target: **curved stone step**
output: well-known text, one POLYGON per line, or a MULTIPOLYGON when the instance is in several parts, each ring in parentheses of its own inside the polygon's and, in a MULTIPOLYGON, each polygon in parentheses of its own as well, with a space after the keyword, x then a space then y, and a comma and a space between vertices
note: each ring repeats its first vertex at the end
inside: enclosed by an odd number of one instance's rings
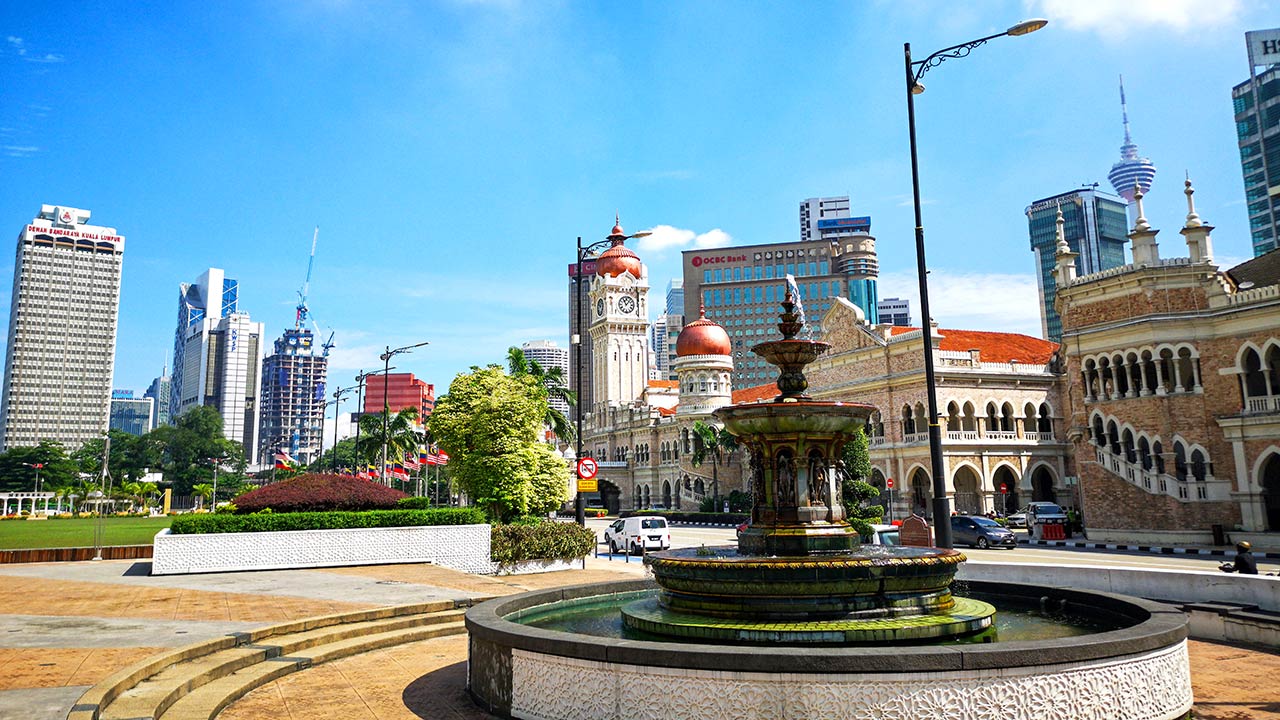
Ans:
MULTIPOLYGON (((173 716, 170 710, 190 694, 240 672, 237 682, 220 684, 219 689, 241 687, 240 694, 280 676, 326 660, 406 642, 465 631, 461 620, 471 601, 440 601, 302 619, 193 644, 118 671, 86 692, 68 715, 68 720, 139 720, 173 716)), ((240 695, 220 695, 215 691, 204 695, 217 696, 225 701, 193 703, 191 707, 215 707, 214 713, 240 695)))
POLYGON ((318 646, 301 654, 274 658, 249 666, 197 688, 173 704, 158 720, 212 720, 220 711, 255 688, 289 674, 326 662, 382 648, 445 636, 465 633, 465 622, 460 621, 416 628, 409 628, 360 637, 353 637, 318 646))

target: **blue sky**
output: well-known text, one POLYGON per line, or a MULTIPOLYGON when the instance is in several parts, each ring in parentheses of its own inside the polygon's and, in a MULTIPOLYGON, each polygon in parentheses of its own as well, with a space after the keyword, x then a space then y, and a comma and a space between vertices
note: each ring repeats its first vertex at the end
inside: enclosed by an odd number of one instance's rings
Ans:
MULTIPOLYGON (((1105 179, 1122 140, 1116 76, 1124 74, 1134 140, 1160 169, 1146 207, 1167 255, 1184 255, 1182 174, 1192 173, 1199 212, 1212 225, 1218 258, 1245 259, 1250 251, 1229 89, 1247 77, 1243 32, 1279 25, 1276 2, 1163 0, 944 3, 940 2, 349 2, 5 3, 0 10, 0 220, 14 237, 44 202, 91 209, 94 221, 127 235, 115 386, 143 390, 171 351, 177 286, 214 265, 241 281, 241 305, 274 336, 291 323, 314 225, 321 226, 310 304, 318 324, 336 333, 330 387, 376 365, 383 345, 432 344, 396 363, 443 389, 460 370, 502 360, 507 347, 531 339, 567 340, 566 270, 578 235, 593 241, 608 233, 617 210, 627 231, 669 226, 638 248, 659 294, 679 271, 679 251, 700 243, 752 244, 796 239, 798 201, 807 197, 849 194, 856 214, 872 215, 882 270, 881 296, 910 296, 917 319, 901 43, 909 41, 917 58, 1038 15, 1050 19, 1047 29, 1021 38, 1002 38, 929 72, 916 112, 934 314, 944 327, 1037 332, 1039 324, 1024 210, 1029 201, 1105 179)), ((13 254, 0 261, 0 322, 6 323, 13 254)))

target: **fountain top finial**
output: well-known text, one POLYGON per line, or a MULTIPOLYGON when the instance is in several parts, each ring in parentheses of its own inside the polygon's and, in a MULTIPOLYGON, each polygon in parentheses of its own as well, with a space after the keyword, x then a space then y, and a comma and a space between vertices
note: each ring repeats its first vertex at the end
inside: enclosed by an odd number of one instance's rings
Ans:
POLYGON ((777 326, 782 335, 784 340, 793 340, 804 326, 804 322, 796 311, 796 300, 788 286, 782 304, 784 310, 780 315, 780 321, 777 326))

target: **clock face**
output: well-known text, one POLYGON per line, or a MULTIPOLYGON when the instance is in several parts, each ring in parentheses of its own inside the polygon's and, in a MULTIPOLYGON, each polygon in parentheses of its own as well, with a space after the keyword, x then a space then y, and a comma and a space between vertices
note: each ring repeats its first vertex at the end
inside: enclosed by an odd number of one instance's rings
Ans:
POLYGON ((596 307, 597 315, 603 315, 605 311, 605 302, 602 298, 597 301, 596 307))
POLYGON ((618 304, 619 311, 624 314, 629 314, 635 311, 636 305, 635 299, 630 296, 624 296, 619 299, 618 304))

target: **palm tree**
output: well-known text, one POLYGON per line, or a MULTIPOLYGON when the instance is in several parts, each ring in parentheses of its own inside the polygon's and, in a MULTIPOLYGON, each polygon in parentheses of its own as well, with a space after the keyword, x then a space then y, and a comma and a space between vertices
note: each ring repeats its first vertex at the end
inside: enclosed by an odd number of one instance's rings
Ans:
POLYGON ((140 483, 134 482, 127 482, 120 486, 120 492, 131 502, 130 510, 133 511, 142 501, 142 487, 140 483))
POLYGON ((158 486, 152 482, 145 482, 140 484, 139 494, 148 501, 154 502, 159 493, 158 486))
POLYGON ((695 467, 699 466, 708 459, 712 459, 713 467, 713 505, 717 512, 719 509, 718 478, 718 465, 723 457, 734 452, 737 448, 736 437, 721 427, 696 420, 693 427, 694 441, 691 463, 695 467))
POLYGON ((192 491, 197 497, 201 499, 201 507, 203 507, 204 502, 210 499, 213 494, 213 485, 206 483, 197 484, 192 486, 192 491))
POLYGON ((387 461, 392 463, 396 459, 402 459, 410 452, 416 453, 418 447, 424 443, 424 436, 417 423, 418 411, 415 407, 407 407, 388 418, 382 413, 363 415, 359 420, 361 435, 356 447, 357 456, 367 462, 374 462, 380 459, 384 444, 387 451, 387 461))
POLYGON ((574 427, 563 413, 552 405, 550 401, 561 400, 571 407, 576 406, 577 396, 568 387, 563 368, 559 367, 543 368, 537 361, 527 357, 521 349, 513 346, 508 349, 508 373, 513 376, 531 376, 544 388, 549 407, 544 418, 544 425, 551 428, 557 437, 567 442, 572 442, 576 435, 574 427))

